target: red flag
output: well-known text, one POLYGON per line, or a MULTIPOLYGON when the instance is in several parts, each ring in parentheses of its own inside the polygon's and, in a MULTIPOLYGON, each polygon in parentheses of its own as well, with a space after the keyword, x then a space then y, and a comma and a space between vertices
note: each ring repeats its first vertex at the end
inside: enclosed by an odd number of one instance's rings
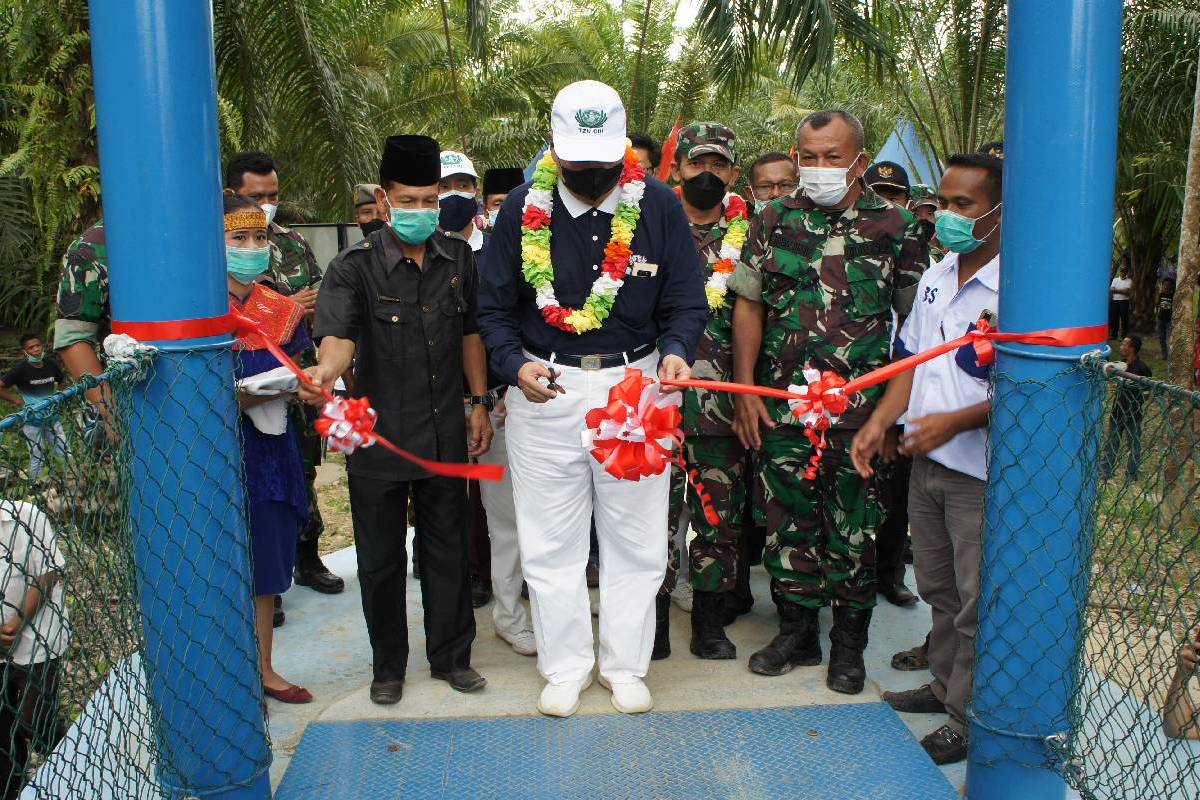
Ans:
POLYGON ((658 176, 661 181, 667 181, 670 171, 670 167, 674 163, 680 129, 680 124, 678 118, 674 124, 672 129, 663 146, 658 176))

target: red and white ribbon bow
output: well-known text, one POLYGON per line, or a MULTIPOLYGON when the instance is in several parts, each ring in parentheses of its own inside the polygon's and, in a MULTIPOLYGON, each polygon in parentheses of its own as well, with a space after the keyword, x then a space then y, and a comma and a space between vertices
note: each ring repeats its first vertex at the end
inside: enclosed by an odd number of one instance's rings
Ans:
POLYGON ((835 424, 848 405, 849 399, 844 390, 845 380, 832 371, 822 372, 811 367, 803 370, 806 385, 790 385, 788 391, 796 396, 788 401, 792 416, 804 425, 805 435, 814 447, 814 453, 810 458, 805 471, 805 478, 811 480, 816 478, 826 444, 825 431, 835 424))
POLYGON ((627 369, 625 378, 610 390, 608 403, 604 406, 590 410, 585 417, 586 428, 582 432, 582 443, 611 475, 621 479, 638 480, 642 477, 662 473, 671 459, 671 450, 682 438, 680 427, 683 419, 680 410, 682 398, 679 393, 663 394, 658 383, 635 369, 627 369))
POLYGON ((375 443, 376 439, 373 429, 378 416, 366 398, 347 398, 335 396, 323 405, 321 417, 315 421, 314 426, 321 436, 327 437, 329 448, 337 452, 352 453, 359 447, 369 447, 375 443))

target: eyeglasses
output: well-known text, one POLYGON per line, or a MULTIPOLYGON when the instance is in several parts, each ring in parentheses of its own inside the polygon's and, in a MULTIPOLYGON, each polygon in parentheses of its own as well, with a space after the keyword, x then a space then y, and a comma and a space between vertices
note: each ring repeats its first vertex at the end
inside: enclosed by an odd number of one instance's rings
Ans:
POLYGON ((752 184, 752 188, 756 195, 767 195, 777 191, 783 194, 789 194, 796 190, 798 186, 798 182, 794 181, 781 181, 774 183, 758 183, 752 184))

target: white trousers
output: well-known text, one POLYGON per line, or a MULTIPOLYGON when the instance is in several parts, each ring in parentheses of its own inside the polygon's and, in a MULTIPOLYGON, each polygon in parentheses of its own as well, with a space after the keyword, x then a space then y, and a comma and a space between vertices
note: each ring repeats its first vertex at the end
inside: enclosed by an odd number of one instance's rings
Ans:
MULTIPOLYGON (((513 637, 531 627, 530 615, 521 601, 522 575, 517 536, 517 520, 514 502, 511 470, 506 470, 503 478, 500 482, 479 481, 479 489, 486 514, 491 556, 491 578, 494 597, 493 616, 496 631, 513 637)), ((506 441, 507 435, 505 418, 493 412, 491 418, 494 434, 489 451, 477 460, 481 463, 508 465, 508 455, 506 441)), ((520 392, 514 388, 510 392, 520 392)))
MULTIPOLYGON (((553 684, 579 680, 590 674, 595 662, 588 590, 585 577, 591 520, 594 512, 599 546, 599 667, 602 677, 617 683, 643 677, 648 669, 655 630, 655 596, 665 576, 670 471, 638 481, 619 480, 606 473, 580 441, 587 410, 606 405, 610 388, 624 378, 625 366, 593 371, 554 364, 566 393, 542 404, 530 403, 516 387, 508 392, 507 443, 514 490, 522 568, 530 594, 540 674, 553 684)), ((653 377, 657 373, 657 352, 629 365, 653 377)))

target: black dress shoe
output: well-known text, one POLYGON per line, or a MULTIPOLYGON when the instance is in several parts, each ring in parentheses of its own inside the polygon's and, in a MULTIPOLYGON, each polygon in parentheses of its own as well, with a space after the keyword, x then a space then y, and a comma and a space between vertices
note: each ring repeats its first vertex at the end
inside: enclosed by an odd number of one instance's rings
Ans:
POLYGON ((883 583, 878 584, 878 592, 883 595, 888 602, 894 605, 902 607, 908 607, 916 604, 918 598, 902 583, 895 584, 883 583))
POLYGON ((476 691, 485 687, 487 683, 486 679, 473 669, 468 667, 459 669, 454 669, 448 672, 431 670, 431 678, 448 682, 453 689, 457 691, 467 693, 476 691))
POLYGON ((942 765, 960 762, 967 758, 968 743, 966 738, 945 724, 922 739, 920 743, 935 764, 942 765))
POLYGON ((284 625, 286 620, 286 616, 282 606, 282 598, 278 595, 274 595, 273 628, 278 628, 284 625))
POLYGON ((337 594, 343 592, 345 587, 344 580, 328 570, 319 557, 312 557, 297 561, 294 571, 294 581, 297 585, 309 587, 320 593, 327 594, 337 594))
POLYGON ((896 711, 910 713, 945 713, 946 709, 944 703, 936 698, 930 685, 926 684, 915 689, 897 692, 884 692, 881 698, 896 711))
POLYGON ((480 608, 490 602, 493 596, 492 589, 489 581, 474 576, 470 576, 470 581, 472 602, 473 608, 480 608))
POLYGON ((396 680, 376 680, 371 683, 369 694, 372 702, 382 705, 389 705, 398 703, 402 697, 404 684, 403 678, 396 680))

